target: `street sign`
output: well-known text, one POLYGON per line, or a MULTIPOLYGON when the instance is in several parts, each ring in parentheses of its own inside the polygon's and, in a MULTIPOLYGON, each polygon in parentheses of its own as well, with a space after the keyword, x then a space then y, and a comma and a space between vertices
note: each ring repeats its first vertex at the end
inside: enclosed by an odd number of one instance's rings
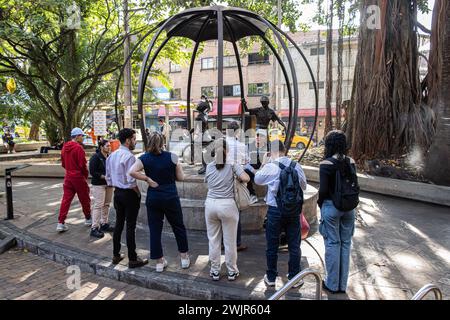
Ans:
POLYGON ((106 115, 106 111, 100 110, 96 110, 94 111, 93 112, 93 123, 94 131, 96 136, 106 136, 107 134, 107 126, 106 115))

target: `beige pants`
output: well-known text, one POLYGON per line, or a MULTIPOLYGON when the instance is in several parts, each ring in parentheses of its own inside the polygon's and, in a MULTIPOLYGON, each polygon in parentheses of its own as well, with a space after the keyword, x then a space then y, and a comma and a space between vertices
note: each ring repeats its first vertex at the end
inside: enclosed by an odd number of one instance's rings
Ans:
POLYGON ((98 228, 102 224, 108 223, 109 219, 109 210, 113 192, 113 188, 104 185, 96 186, 92 185, 91 189, 94 200, 93 199, 92 222, 92 228, 98 228))
POLYGON ((222 235, 225 251, 225 261, 228 272, 239 272, 237 265, 237 249, 236 245, 237 237, 237 230, 239 217, 239 213, 234 199, 215 199, 207 198, 205 204, 205 216, 207 231, 209 242, 209 257, 212 272, 220 272, 221 264, 221 247, 222 235))

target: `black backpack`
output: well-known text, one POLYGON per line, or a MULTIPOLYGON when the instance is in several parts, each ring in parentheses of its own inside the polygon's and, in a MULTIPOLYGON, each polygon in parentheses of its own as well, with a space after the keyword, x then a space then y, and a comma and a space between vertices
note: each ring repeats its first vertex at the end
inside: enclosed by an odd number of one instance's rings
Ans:
POLYGON ((282 216, 299 216, 301 212, 303 203, 303 191, 299 183, 299 179, 298 174, 295 168, 296 166, 296 161, 291 161, 290 165, 286 167, 286 166, 278 162, 278 164, 281 170, 279 179, 280 179, 279 187, 277 192, 276 199, 277 205, 280 211, 282 216))
POLYGON ((343 160, 338 160, 334 158, 329 158, 328 160, 332 161, 337 167, 335 175, 335 189, 331 192, 331 196, 334 206, 339 210, 344 212, 353 210, 358 206, 359 202, 359 196, 360 188, 358 184, 357 176, 355 168, 350 164, 350 158, 347 157, 343 160))

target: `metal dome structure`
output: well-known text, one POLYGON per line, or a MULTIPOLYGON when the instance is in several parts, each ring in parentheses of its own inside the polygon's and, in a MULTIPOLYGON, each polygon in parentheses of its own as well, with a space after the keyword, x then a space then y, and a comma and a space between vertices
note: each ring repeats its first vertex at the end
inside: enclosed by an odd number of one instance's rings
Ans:
MULTIPOLYGON (((195 43, 189 69, 187 89, 187 118, 188 130, 192 129, 191 108, 191 87, 193 68, 199 46, 201 42, 212 40, 218 41, 217 120, 218 130, 222 131, 223 91, 223 69, 224 41, 231 42, 236 56, 239 78, 242 113, 246 103, 241 63, 237 43, 240 39, 251 36, 258 36, 265 42, 277 60, 281 68, 286 84, 289 101, 289 114, 285 145, 288 151, 295 133, 298 118, 299 96, 298 85, 292 85, 298 83, 293 58, 283 38, 299 52, 309 71, 315 91, 315 119, 313 129, 308 144, 300 158, 303 157, 311 142, 316 128, 318 113, 318 94, 316 82, 311 68, 303 52, 288 34, 283 31, 274 24, 255 13, 244 9, 216 5, 214 6, 188 9, 164 20, 146 34, 135 46, 127 59, 127 62, 135 50, 150 34, 154 33, 143 60, 140 72, 137 101, 141 132, 145 144, 147 144, 147 138, 145 134, 145 119, 143 107, 144 90, 152 67, 159 54, 169 40, 174 37, 183 37, 191 39, 195 43), (289 66, 292 82, 290 81, 288 71, 276 49, 266 35, 270 30, 280 44, 289 66), (166 36, 159 47, 155 48, 156 42, 165 30, 166 36)), ((120 77, 116 89, 116 115, 117 113, 117 100, 120 77)), ((120 76, 124 73, 122 68, 120 76)))

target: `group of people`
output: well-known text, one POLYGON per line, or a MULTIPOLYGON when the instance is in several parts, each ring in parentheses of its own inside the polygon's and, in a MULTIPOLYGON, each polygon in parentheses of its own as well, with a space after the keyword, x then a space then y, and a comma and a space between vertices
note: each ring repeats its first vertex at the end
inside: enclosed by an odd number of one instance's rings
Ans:
MULTIPOLYGON (((90 235, 101 239, 105 232, 113 232, 113 263, 117 264, 126 257, 121 253, 121 235, 126 225, 126 241, 130 269, 148 264, 148 259, 137 256, 135 236, 136 224, 142 196, 135 180, 144 181, 148 187, 145 203, 150 233, 150 258, 156 262, 156 272, 162 272, 167 266, 162 243, 162 231, 165 217, 171 226, 177 243, 181 268, 186 269, 190 266, 188 239, 176 183, 184 179, 184 172, 177 156, 165 149, 166 140, 163 133, 157 131, 149 133, 146 152, 137 159, 133 153, 136 143, 136 134, 134 130, 127 128, 121 130, 118 135, 121 147, 111 154, 108 140, 101 140, 96 154, 91 157, 88 168, 82 144, 84 134, 80 128, 72 129, 72 141, 65 143, 61 154, 62 164, 66 171, 64 182, 64 192, 56 231, 62 232, 68 229, 65 222, 72 198, 77 194, 82 206, 86 224, 91 227, 90 235), (115 227, 109 224, 109 208, 112 197, 116 215, 115 227), (94 201, 92 212, 89 194, 91 189, 94 201), (87 179, 89 172, 92 177, 90 190, 87 179)), ((301 222, 300 218, 303 193, 307 186, 306 177, 300 164, 287 157, 284 144, 278 140, 271 141, 268 153, 263 130, 257 133, 254 144, 247 147, 238 140, 239 124, 231 123, 228 128, 226 138, 215 140, 214 158, 206 167, 205 182, 208 188, 205 204, 205 217, 209 247, 210 275, 213 280, 219 280, 221 267, 221 247, 224 247, 228 281, 234 281, 239 275, 237 255, 240 233, 240 213, 235 200, 234 187, 235 179, 246 184, 252 196, 251 202, 258 201, 253 184, 268 186, 265 201, 267 205, 266 240, 266 256, 267 270, 263 281, 269 286, 275 286, 278 270, 277 265, 280 234, 284 230, 288 244, 289 258, 287 279, 291 279, 300 272, 301 245, 301 222), (289 200, 286 194, 293 190, 299 205, 293 208, 286 205, 289 200)), ((348 278, 351 240, 353 235, 355 216, 353 209, 345 211, 335 203, 337 173, 344 172, 356 182, 356 168, 353 160, 347 156, 346 136, 340 131, 332 131, 326 136, 324 161, 320 165, 320 186, 318 203, 321 210, 320 232, 323 236, 326 249, 325 257, 327 277, 322 286, 331 293, 345 292, 348 278)), ((304 283, 298 282, 296 288, 304 283)))
POLYGON ((5 126, 4 131, 2 138, 3 144, 8 153, 14 153, 16 152, 15 148, 15 144, 14 139, 16 136, 17 138, 19 137, 18 133, 13 134, 9 128, 5 126))

